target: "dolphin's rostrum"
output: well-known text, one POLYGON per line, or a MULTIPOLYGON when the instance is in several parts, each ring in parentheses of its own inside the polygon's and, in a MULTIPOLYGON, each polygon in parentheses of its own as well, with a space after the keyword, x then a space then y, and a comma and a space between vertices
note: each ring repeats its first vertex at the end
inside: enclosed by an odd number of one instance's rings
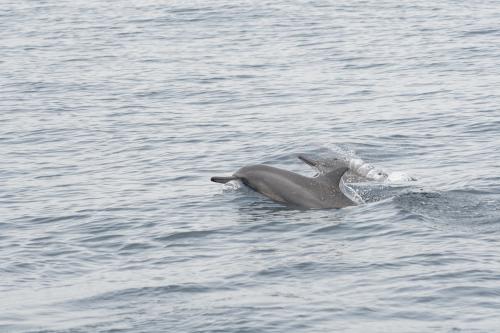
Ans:
POLYGON ((238 170, 231 177, 212 177, 211 180, 218 183, 224 183, 234 180, 241 180, 245 185, 277 202, 294 206, 305 208, 340 208, 348 206, 356 205, 356 203, 347 197, 340 189, 340 182, 342 177, 348 168, 344 163, 325 166, 321 162, 309 158, 303 155, 298 155, 299 159, 316 168, 320 173, 314 177, 308 177, 289 171, 265 165, 256 165, 246 166, 238 170))

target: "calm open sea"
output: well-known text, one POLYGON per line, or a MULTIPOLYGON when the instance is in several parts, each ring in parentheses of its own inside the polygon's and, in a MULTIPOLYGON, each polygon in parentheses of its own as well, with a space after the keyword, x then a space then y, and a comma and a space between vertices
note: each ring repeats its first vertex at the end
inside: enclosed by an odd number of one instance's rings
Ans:
POLYGON ((332 1, 217 1, 98 1, 94 0, 32 1, 1 0, 0 9, 0 332, 170 332, 175 333, 214 332, 500 332, 500 3, 496 1, 332 1), (263 163, 307 174, 313 173, 295 157, 298 153, 333 154, 341 152, 391 174, 406 174, 418 179, 348 184, 365 202, 361 205, 337 210, 299 210, 281 206, 237 184, 222 185, 209 182, 213 175, 229 175, 244 164, 263 163))

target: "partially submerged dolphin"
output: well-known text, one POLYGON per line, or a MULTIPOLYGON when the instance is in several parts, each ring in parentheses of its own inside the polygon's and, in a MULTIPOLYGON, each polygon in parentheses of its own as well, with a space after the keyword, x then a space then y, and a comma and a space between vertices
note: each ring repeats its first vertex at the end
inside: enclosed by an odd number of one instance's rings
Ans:
POLYGON ((265 165, 256 165, 246 166, 238 170, 231 177, 212 177, 211 181, 219 183, 226 183, 232 180, 241 180, 245 185, 277 202, 305 208, 339 208, 356 205, 356 203, 346 196, 340 189, 340 182, 342 177, 348 168, 344 163, 340 165, 326 165, 321 162, 309 158, 303 155, 298 155, 299 159, 319 170, 319 174, 314 177, 308 177, 289 171, 265 165))

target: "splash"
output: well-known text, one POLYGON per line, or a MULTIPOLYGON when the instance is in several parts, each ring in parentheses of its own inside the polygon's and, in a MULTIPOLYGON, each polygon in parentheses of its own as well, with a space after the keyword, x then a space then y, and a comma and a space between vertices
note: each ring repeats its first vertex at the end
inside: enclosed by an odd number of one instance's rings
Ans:
POLYGON ((360 158, 353 158, 346 161, 351 171, 358 175, 363 177, 369 180, 382 181, 389 179, 389 174, 382 170, 377 168, 373 165, 364 161, 360 158))
POLYGON ((351 149, 343 146, 335 146, 331 151, 334 157, 345 161, 351 172, 357 176, 370 180, 382 182, 394 182, 396 183, 410 181, 415 181, 416 179, 404 172, 389 172, 363 160, 351 149))

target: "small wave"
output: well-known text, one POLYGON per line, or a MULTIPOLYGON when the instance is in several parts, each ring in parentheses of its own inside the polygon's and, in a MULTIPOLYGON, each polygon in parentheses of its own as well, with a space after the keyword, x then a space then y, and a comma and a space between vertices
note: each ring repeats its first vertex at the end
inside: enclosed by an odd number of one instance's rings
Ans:
POLYGON ((80 240, 81 242, 86 243, 99 243, 114 239, 124 237, 121 235, 113 234, 109 234, 107 235, 103 235, 87 237, 80 240))
POLYGON ((161 286, 142 287, 121 289, 102 293, 92 296, 68 302, 69 303, 85 303, 94 304, 102 302, 118 302, 145 299, 143 298, 151 299, 155 299, 159 297, 165 297, 169 295, 181 293, 195 294, 229 289, 228 287, 212 285, 204 285, 192 283, 186 283, 184 284, 176 284, 161 286))
POLYGON ((140 251, 152 248, 154 247, 150 244, 134 242, 136 243, 130 243, 125 245, 119 249, 119 252, 133 252, 140 251))
POLYGON ((298 275, 317 274, 317 268, 319 264, 315 262, 301 262, 299 263, 295 263, 289 266, 280 266, 272 267, 261 270, 255 274, 259 276, 264 276, 277 277, 295 275, 300 274, 298 275))
POLYGON ((71 215, 54 217, 34 217, 29 221, 37 224, 51 223, 69 220, 79 220, 90 217, 90 215, 83 214, 77 215, 79 214, 75 215, 71 215))
POLYGON ((190 238, 201 238, 216 233, 216 231, 214 230, 207 230, 203 231, 190 231, 173 233, 173 234, 165 236, 162 236, 154 238, 155 241, 157 241, 161 242, 178 240, 190 238))
POLYGON ((496 34, 500 33, 500 30, 496 29, 480 29, 476 30, 473 30, 464 32, 464 36, 468 36, 485 35, 496 34))
POLYGON ((312 231, 312 233, 317 234, 338 233, 337 232, 340 230, 346 227, 342 225, 344 224, 339 223, 332 225, 331 225, 324 227, 319 228, 312 231))

